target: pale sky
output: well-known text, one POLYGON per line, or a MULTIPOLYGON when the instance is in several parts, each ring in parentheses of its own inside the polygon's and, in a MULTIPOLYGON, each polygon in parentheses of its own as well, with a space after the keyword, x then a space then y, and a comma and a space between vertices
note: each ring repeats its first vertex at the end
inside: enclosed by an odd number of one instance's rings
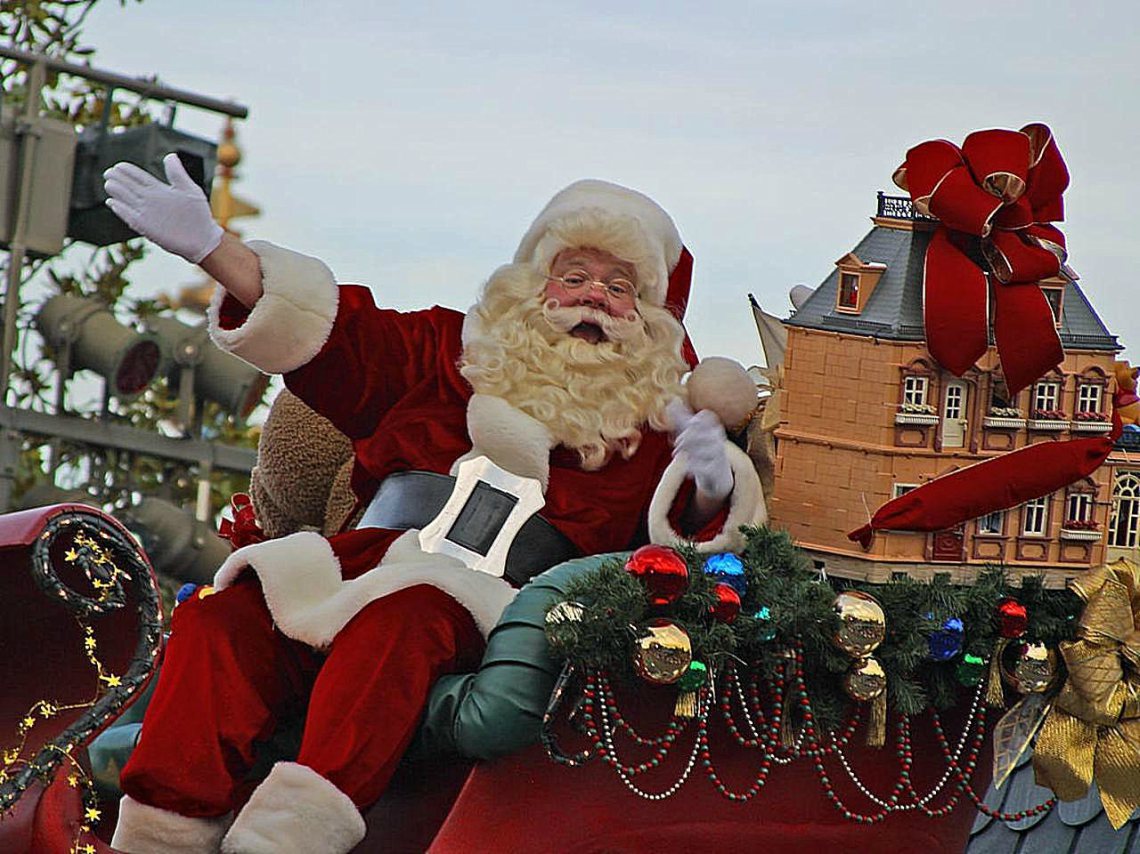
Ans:
MULTIPOLYGON (((1050 124, 1073 177, 1065 198, 1069 262, 1104 321, 1126 347, 1140 348, 1140 320, 1134 303, 1136 142, 1140 137, 1140 17, 1131 3, 972 2, 943 3, 743 2, 417 3, 154 0, 125 6, 105 0, 90 16, 83 41, 97 48, 93 65, 133 76, 156 75, 170 86, 237 100, 251 109, 238 134, 245 156, 235 191, 262 207, 262 217, 237 223, 247 236, 268 239, 325 259, 340 280, 369 284, 379 303, 406 310, 436 303, 466 310, 491 270, 509 260, 529 223, 554 192, 580 177, 604 178, 647 192, 671 213, 697 262, 687 325, 700 355, 727 355, 748 366, 762 360, 747 300, 750 291, 772 312, 786 316, 791 285, 817 285, 869 229, 877 190, 895 191, 889 179, 910 146, 937 136, 960 142, 972 129, 1050 124)), ((134 274, 140 290, 174 290, 196 278, 184 261, 155 257, 134 274)), ((216 138, 222 117, 182 107, 175 126, 216 138)))

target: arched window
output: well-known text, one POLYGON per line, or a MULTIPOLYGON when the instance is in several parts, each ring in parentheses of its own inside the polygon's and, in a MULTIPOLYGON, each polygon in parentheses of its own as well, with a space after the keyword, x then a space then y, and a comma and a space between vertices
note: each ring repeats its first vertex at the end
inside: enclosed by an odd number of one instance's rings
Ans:
POLYGON ((1108 544, 1115 547, 1132 548, 1137 545, 1138 523, 1140 523, 1140 472, 1124 471, 1117 474, 1113 490, 1113 499, 1108 544))

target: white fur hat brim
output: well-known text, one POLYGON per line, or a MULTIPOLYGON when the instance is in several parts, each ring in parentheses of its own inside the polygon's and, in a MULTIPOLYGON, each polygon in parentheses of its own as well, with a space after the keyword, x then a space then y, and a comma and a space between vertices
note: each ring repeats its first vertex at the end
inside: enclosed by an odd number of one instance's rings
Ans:
POLYGON ((672 219, 656 202, 638 191, 600 180, 587 179, 575 182, 556 194, 540 213, 522 239, 514 258, 515 263, 534 263, 546 272, 555 255, 565 248, 586 247, 602 249, 637 266, 640 299, 655 305, 663 305, 666 299, 670 274, 680 258, 682 247, 681 237, 672 219))

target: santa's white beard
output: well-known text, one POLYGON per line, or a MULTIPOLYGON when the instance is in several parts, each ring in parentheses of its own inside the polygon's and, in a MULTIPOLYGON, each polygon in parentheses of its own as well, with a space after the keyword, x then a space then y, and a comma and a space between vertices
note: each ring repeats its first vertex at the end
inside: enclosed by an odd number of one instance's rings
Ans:
POLYGON ((638 449, 643 425, 665 430, 664 406, 681 392, 679 381, 686 367, 679 354, 683 333, 679 323, 663 309, 644 305, 628 318, 616 318, 586 307, 561 308, 541 302, 542 277, 525 265, 511 265, 498 270, 485 287, 482 302, 473 310, 476 323, 466 338, 461 370, 476 392, 497 396, 543 423, 557 443, 578 450, 584 469, 601 468, 615 451, 628 458, 638 449), (568 334, 581 323, 592 323, 601 329, 606 338, 595 343, 568 334))

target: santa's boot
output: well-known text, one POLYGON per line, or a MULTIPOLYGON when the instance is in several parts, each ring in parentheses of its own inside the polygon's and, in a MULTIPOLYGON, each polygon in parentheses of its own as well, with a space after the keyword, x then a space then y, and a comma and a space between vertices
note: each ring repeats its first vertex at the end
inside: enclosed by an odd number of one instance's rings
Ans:
POLYGON ((281 762, 276 764, 239 813, 222 843, 224 854, 348 854, 365 836, 365 821, 351 799, 330 782, 306 766, 290 762, 281 762))
POLYGON ((233 816, 228 815, 214 818, 187 817, 173 812, 144 804, 124 795, 120 802, 118 820, 111 843, 113 849, 124 854, 215 854, 233 816))

